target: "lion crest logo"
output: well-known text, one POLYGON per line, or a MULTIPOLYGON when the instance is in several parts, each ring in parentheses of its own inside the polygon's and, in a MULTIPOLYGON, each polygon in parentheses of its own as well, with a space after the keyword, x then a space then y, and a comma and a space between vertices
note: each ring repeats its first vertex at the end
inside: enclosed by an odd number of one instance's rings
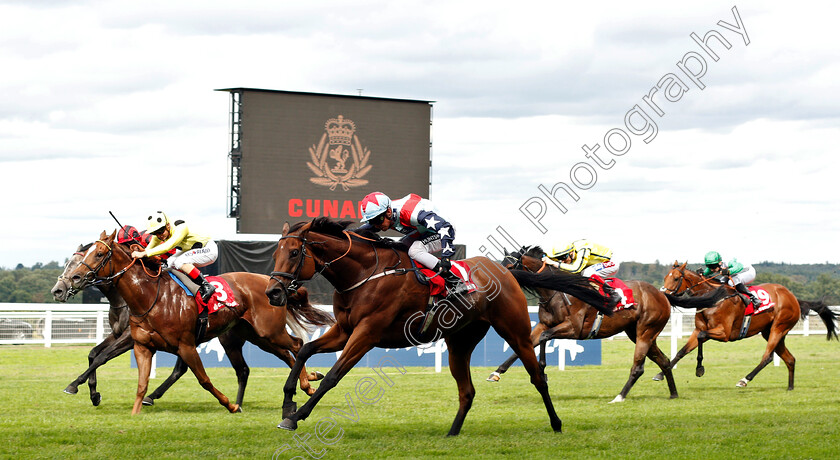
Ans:
POLYGON ((344 191, 368 184, 368 180, 362 179, 370 170, 372 166, 367 164, 370 156, 370 150, 362 146, 360 141, 355 134, 356 127, 353 121, 338 115, 338 117, 329 119, 325 124, 325 132, 317 145, 312 145, 309 149, 312 161, 307 161, 307 166, 315 173, 316 177, 311 177, 310 181, 316 184, 326 186, 333 190, 340 185, 344 191))

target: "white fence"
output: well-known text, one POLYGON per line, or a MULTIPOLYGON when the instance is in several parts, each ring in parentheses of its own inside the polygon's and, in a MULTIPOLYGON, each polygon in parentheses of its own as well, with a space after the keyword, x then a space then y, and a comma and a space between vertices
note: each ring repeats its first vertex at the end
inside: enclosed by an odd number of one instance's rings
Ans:
MULTIPOLYGON (((9 344, 43 344, 47 348, 54 344, 95 344, 101 342, 111 331, 108 321, 108 304, 40 304, 0 303, 0 345, 9 344)), ((659 337, 670 337, 671 349, 670 356, 674 356, 679 348, 678 341, 691 333, 694 328, 694 311, 675 308, 670 321, 659 337)), ((811 312, 809 316, 798 322, 796 326, 789 334, 806 336, 813 335, 825 335, 826 331, 825 326, 815 313, 811 312)), ((529 312, 537 313, 537 306, 529 306, 529 312)), ((612 338, 627 338, 623 333, 612 338)), ((835 312, 840 311, 840 307, 831 307, 835 312)), ((322 308, 331 310, 330 306, 318 306, 322 308)))

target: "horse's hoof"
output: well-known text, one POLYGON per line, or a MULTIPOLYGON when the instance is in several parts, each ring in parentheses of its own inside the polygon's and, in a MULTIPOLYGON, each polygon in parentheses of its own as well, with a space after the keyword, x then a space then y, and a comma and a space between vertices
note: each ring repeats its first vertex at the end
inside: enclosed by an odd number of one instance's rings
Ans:
POLYGON ((297 429, 297 422, 289 418, 285 418, 277 427, 278 428, 290 431, 293 431, 297 429))
POLYGON ((662 381, 663 379, 663 374, 661 373, 657 374, 651 379, 654 381, 662 381))
POLYGON ((494 372, 490 374, 490 375, 486 380, 486 381, 491 382, 498 382, 500 379, 500 375, 498 372, 494 372))
POLYGON ((229 409, 230 411, 230 413, 241 413, 242 411, 242 409, 240 405, 239 404, 235 404, 229 409))
POLYGON ((316 388, 310 387, 310 388, 305 391, 305 392, 308 396, 312 396, 317 390, 316 388))
POLYGON ((101 394, 98 392, 94 392, 96 393, 91 394, 90 398, 92 403, 95 407, 100 405, 101 401, 101 394))
POLYGON ((736 383, 736 387, 744 388, 747 387, 748 382, 749 381, 744 378, 740 380, 738 381, 740 382, 736 383))
POLYGON ((315 375, 315 379, 312 380, 320 380, 324 378, 325 376, 324 374, 318 371, 314 371, 313 374, 315 375))
POLYGON ((297 410, 297 405, 295 402, 291 402, 291 403, 283 405, 283 415, 284 419, 289 419, 297 410))
POLYGON ((700 377, 704 376, 705 371, 704 367, 698 367, 696 370, 696 377, 700 377))
POLYGON ((610 404, 614 403, 618 403, 626 401, 625 400, 625 398, 620 395, 617 395, 611 402, 610 400, 610 404))
POLYGON ((63 391, 65 393, 70 395, 74 395, 78 393, 78 389, 77 387, 72 385, 68 385, 63 391))
POLYGON ((147 406, 153 406, 154 404, 154 400, 149 397, 144 397, 144 399, 142 401, 142 405, 147 406))

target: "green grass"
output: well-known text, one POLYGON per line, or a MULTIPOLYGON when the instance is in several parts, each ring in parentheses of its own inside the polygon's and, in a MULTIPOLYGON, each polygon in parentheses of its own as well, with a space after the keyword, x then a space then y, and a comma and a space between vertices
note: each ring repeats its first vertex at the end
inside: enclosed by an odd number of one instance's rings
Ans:
MULTIPOLYGON (((521 366, 511 369, 498 384, 484 381, 491 368, 473 368, 477 396, 459 437, 445 437, 457 409, 457 387, 446 369, 440 375, 423 368, 409 368, 405 375, 390 373, 394 386, 381 386, 382 398, 373 404, 362 404, 355 393, 356 384, 366 377, 378 378, 371 368, 357 368, 326 396, 294 434, 275 428, 281 420, 282 384, 289 369, 252 369, 242 414, 229 414, 188 374, 154 407, 145 407, 139 416, 130 416, 136 385, 136 370, 130 369, 128 356, 123 356, 99 370, 99 389, 104 397, 101 407, 91 407, 85 385, 76 396, 65 395, 61 390, 83 370, 89 347, 0 346, 0 458, 268 458, 286 444, 292 447, 277 458, 309 457, 292 436, 309 437, 313 452, 326 458, 416 458, 440 457, 493 458, 734 458, 838 458, 840 426, 840 344, 817 337, 790 337, 787 344, 798 360, 796 390, 788 392, 786 366, 769 366, 744 390, 733 385, 756 365, 765 342, 759 338, 728 344, 706 344, 706 376, 694 377, 695 354, 688 355, 675 372, 680 399, 669 400, 665 383, 650 380, 658 369, 651 361, 624 403, 608 404, 627 380, 633 347, 627 340, 603 341, 603 366, 548 370, 552 398, 563 423, 563 434, 552 433, 542 402, 521 366), (316 440, 316 424, 330 417, 338 423, 326 436, 342 436, 330 446, 316 440), (329 409, 347 409, 348 393, 355 403, 359 420, 350 422, 329 409)), ((214 367, 208 371, 215 385, 229 396, 235 396, 236 384, 232 369, 214 367)), ((168 369, 159 369, 153 387, 162 381, 168 369)), ((298 404, 305 398, 298 392, 298 404)))

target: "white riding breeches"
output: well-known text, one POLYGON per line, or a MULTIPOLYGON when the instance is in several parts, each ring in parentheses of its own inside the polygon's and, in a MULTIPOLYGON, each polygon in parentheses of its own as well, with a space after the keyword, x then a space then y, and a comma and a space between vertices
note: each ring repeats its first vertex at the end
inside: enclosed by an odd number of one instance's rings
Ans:
POLYGON ((620 263, 612 259, 611 260, 599 263, 588 267, 581 272, 582 276, 587 277, 591 277, 591 275, 596 274, 602 278, 607 278, 612 276, 618 271, 620 263))
POLYGON ((728 285, 733 286, 742 283, 746 285, 750 283, 755 280, 756 276, 756 271, 752 266, 748 266, 742 271, 738 273, 731 276, 728 285))
POLYGON ((192 249, 187 251, 176 250, 175 254, 167 259, 167 264, 181 271, 181 267, 185 264, 191 264, 197 267, 202 267, 211 264, 216 261, 218 254, 218 247, 215 241, 210 240, 205 247, 192 249))
POLYGON ((426 267, 430 269, 434 269, 440 259, 430 253, 442 250, 442 243, 439 235, 434 234, 434 236, 416 240, 409 246, 408 253, 409 257, 426 267))

